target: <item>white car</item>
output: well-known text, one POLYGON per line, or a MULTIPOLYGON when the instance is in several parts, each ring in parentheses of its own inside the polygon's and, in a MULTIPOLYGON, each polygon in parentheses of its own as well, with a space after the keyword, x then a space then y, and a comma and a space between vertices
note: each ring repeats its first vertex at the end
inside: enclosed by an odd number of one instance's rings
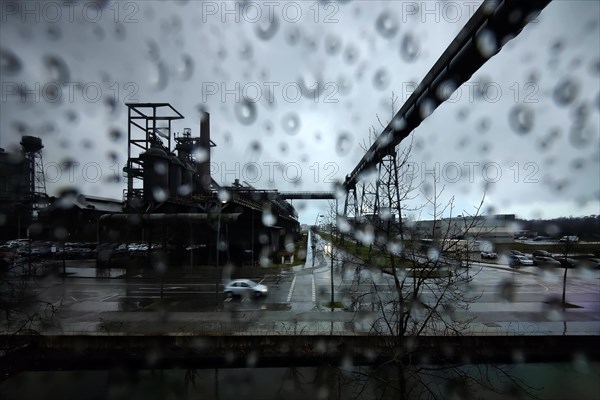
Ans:
POLYGON ((490 259, 496 259, 497 257, 497 253, 490 251, 481 251, 480 255, 483 260, 485 258, 490 259))
POLYGON ((514 268, 522 265, 523 266, 533 266, 533 261, 530 259, 524 256, 516 255, 510 255, 509 258, 509 265, 514 268))
POLYGON ((237 279, 229 282, 225 285, 224 290, 224 294, 229 298, 235 296, 247 296, 245 297, 253 296, 257 297, 266 296, 268 292, 267 286, 260 284, 248 279, 237 279))

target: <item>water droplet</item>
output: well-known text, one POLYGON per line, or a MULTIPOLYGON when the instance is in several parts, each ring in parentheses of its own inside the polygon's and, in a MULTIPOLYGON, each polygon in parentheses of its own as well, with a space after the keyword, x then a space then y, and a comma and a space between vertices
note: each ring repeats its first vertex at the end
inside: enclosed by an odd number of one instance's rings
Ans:
POLYGON ((107 153, 107 157, 111 162, 115 163, 118 162, 119 158, 117 153, 114 151, 110 151, 107 153))
POLYGON ((279 149, 282 154, 286 154, 288 150, 288 146, 287 143, 283 142, 282 141, 279 145, 279 149))
POLYGON ((355 235, 356 240, 368 246, 374 243, 375 236, 374 227, 371 225, 367 225, 359 229, 356 230, 355 235))
POLYGON ((358 59, 359 55, 359 50, 356 46, 352 45, 350 45, 345 49, 343 58, 346 63, 351 64, 355 63, 358 59))
POLYGON ((443 82, 437 87, 437 88, 435 92, 438 99, 442 101, 445 101, 451 98, 452 94, 457 90, 457 86, 455 82, 452 80, 447 80, 443 82))
POLYGON ((60 39, 62 35, 62 32, 60 28, 57 24, 52 24, 47 27, 46 31, 50 40, 54 40, 55 41, 60 39))
POLYGON ((373 84, 377 90, 383 90, 387 88, 390 84, 391 78, 387 70, 388 69, 386 69, 382 67, 377 70, 374 75, 373 80, 373 84))
POLYGON ((586 163, 585 159, 581 158, 576 158, 570 161, 570 167, 575 170, 582 170, 584 167, 586 163))
POLYGON ((270 121, 265 121, 264 126, 265 131, 267 135, 272 135, 274 130, 274 127, 272 122, 270 121))
POLYGON ((569 140, 572 146, 576 148, 582 149, 588 147, 597 137, 597 130, 592 127, 587 125, 582 125, 576 124, 571 128, 569 136, 569 140))
POLYGON ((167 192, 161 188, 154 188, 152 191, 152 193, 153 197, 156 202, 161 202, 166 201, 167 197, 167 192))
POLYGON ((379 34, 383 37, 387 39, 391 38, 395 36, 399 29, 399 24, 397 18, 395 14, 388 10, 384 10, 378 17, 376 20, 376 29, 379 34))
POLYGON ((165 89, 168 83, 168 72, 167 65, 163 62, 159 60, 155 62, 150 63, 151 69, 150 79, 150 83, 154 90, 161 91, 165 89))
POLYGON ((433 247, 429 247, 427 251, 427 255, 428 259, 432 261, 436 261, 438 260, 440 256, 440 252, 439 251, 436 247, 432 246, 433 247))
POLYGON ((22 65, 19 59, 16 54, 9 50, 0 48, 0 74, 4 76, 15 75, 21 72, 22 65))
POLYGON ((192 186, 189 184, 182 184, 178 189, 178 194, 181 196, 187 196, 192 193, 192 186))
POLYGON ((317 39, 314 37, 305 36, 304 40, 306 48, 311 51, 316 51, 318 47, 318 39, 317 39))
POLYGON ((419 43, 415 36, 410 33, 408 33, 403 37, 400 48, 400 53, 405 62, 412 62, 417 59, 420 53, 420 48, 419 43))
POLYGON ((302 95, 305 97, 316 100, 320 95, 321 90, 323 86, 322 82, 323 80, 319 72, 304 71, 298 79, 297 82, 300 88, 302 95))
POLYGON ((337 87, 339 91, 339 93, 343 95, 347 95, 351 92, 352 88, 352 83, 348 77, 342 74, 338 77, 337 82, 337 87))
POLYGON ((491 125, 491 120, 489 117, 485 117, 480 120, 478 125, 478 129, 480 133, 484 133, 488 131, 491 125))
POLYGON ((92 31, 94 35, 98 40, 102 40, 105 38, 105 34, 104 29, 99 25, 95 25, 92 31))
POLYGON ((158 163, 154 164, 154 170, 157 174, 162 175, 164 175, 168 173, 167 165, 161 162, 162 163, 158 163))
POLYGON ((564 42, 560 40, 556 40, 551 44, 550 49, 551 52, 556 54, 561 52, 564 48, 564 42))
POLYGON ((123 134, 122 133, 119 129, 115 128, 114 128, 109 131, 109 138, 113 141, 118 141, 122 139, 123 138, 123 134))
POLYGON ((300 127, 300 120, 297 114, 293 112, 290 112, 285 115, 282 120, 282 127, 284 131, 291 135, 295 135, 299 131, 300 127))
POLYGON ((325 39, 325 49, 327 54, 332 55, 336 55, 341 51, 342 45, 340 38, 334 35, 327 35, 325 39))
POLYGON ((340 132, 337 138, 336 147, 336 151, 339 156, 345 156, 349 152, 352 147, 352 136, 350 133, 346 132, 340 132))
POLYGON ((253 48, 251 44, 249 43, 244 43, 241 48, 239 54, 241 59, 248 60, 252 58, 253 56, 253 48))
POLYGON ((487 59, 493 56, 499 49, 496 36, 492 31, 485 29, 477 33, 476 40, 476 45, 478 50, 482 57, 487 59))
POLYGON ((73 123, 77 121, 78 117, 78 115, 76 111, 72 110, 68 110, 65 112, 65 116, 68 122, 73 123))
POLYGON ((152 61, 158 61, 160 57, 160 49, 156 43, 157 42, 153 39, 150 39, 146 40, 146 53, 145 53, 147 58, 152 61))
POLYGON ((509 115, 509 124, 514 131, 519 134, 528 134, 532 129, 534 125, 534 112, 528 107, 524 105, 516 105, 510 110, 509 115))
POLYGON ((353 360, 351 354, 345 354, 342 359, 340 363, 340 369, 344 371, 350 372, 353 371, 353 360))
POLYGON ((180 78, 185 81, 189 80, 193 74, 194 70, 194 62, 192 58, 187 54, 182 54, 179 65, 177 69, 180 78))
POLYGON ((405 128, 406 124, 406 122, 403 117, 399 116, 395 116, 392 120, 391 122, 391 126, 395 131, 399 131, 405 128))
POLYGON ((249 150, 252 155, 259 156, 261 152, 262 148, 262 147, 259 141, 255 140, 253 140, 249 145, 249 150))
POLYGON ((424 119, 428 117, 432 114, 436 107, 436 102, 429 98, 424 98, 426 99, 421 100, 419 108, 421 118, 424 119))
POLYGON ((227 202, 231 199, 231 195, 228 190, 224 189, 220 189, 217 194, 217 196, 220 202, 223 203, 227 202))
POLYGON ((103 99, 103 103, 106 107, 107 108, 109 113, 112 114, 116 114, 118 110, 118 104, 114 96, 108 96, 103 99))
POLYGON ((506 279, 499 283, 499 292, 498 296, 502 299, 509 302, 513 302, 515 298, 515 287, 513 282, 510 279, 506 279))
POLYGON ((49 76, 49 80, 56 83, 61 84, 69 81, 70 74, 67 66, 65 62, 60 57, 51 55, 47 55, 43 57, 43 63, 46 69, 49 76))
POLYGON ((268 227, 273 226, 274 226, 277 220, 277 218, 273 214, 270 209, 266 208, 264 210, 263 208, 262 221, 263 225, 268 227))
POLYGON ((269 40, 273 38, 277 32, 279 28, 279 22, 278 18, 274 15, 265 18, 256 25, 255 32, 259 39, 264 40, 269 40))
POLYGON ((561 129, 557 127, 555 127, 551 129, 548 135, 548 137, 551 141, 552 140, 559 138, 561 135, 561 129))
MULTIPOLYGON (((260 171, 255 163, 251 163, 244 167, 244 176, 248 179, 259 179, 260 177, 260 171)), ((260 151, 257 152, 260 153, 260 151)))
POLYGON ((13 129, 18 133, 21 135, 24 135, 30 133, 30 129, 27 124, 21 121, 14 121, 12 124, 13 129))
POLYGON ((124 24, 120 22, 119 22, 115 24, 115 35, 117 39, 117 40, 122 41, 126 39, 126 29, 124 24))
POLYGON ((562 106, 566 106, 572 103, 577 97, 579 91, 579 87, 577 83, 570 79, 565 79, 557 84, 554 89, 553 94, 553 98, 557 105, 562 106))
POLYGON ((585 124, 588 118, 590 111, 588 105, 584 102, 577 106, 572 109, 571 117, 573 118, 575 125, 579 125, 581 126, 585 124))
POLYGON ((247 99, 243 99, 242 101, 235 104, 234 109, 236 117, 241 124, 245 125, 249 125, 253 124, 256 120, 257 116, 256 104, 247 99))
POLYGON ((528 75, 527 79, 529 82, 536 83, 539 81, 540 77, 540 73, 539 71, 534 69, 535 70, 530 71, 528 75))
POLYGON ((290 45, 294 45, 298 43, 301 37, 301 32, 299 28, 295 27, 293 28, 292 28, 288 31, 286 36, 286 40, 290 45))
POLYGON ((384 148, 392 142, 393 136, 392 132, 390 131, 384 131, 377 139, 376 141, 378 148, 384 148))
POLYGON ((91 149, 93 147, 93 143, 91 140, 87 139, 83 139, 80 143, 83 148, 87 150, 91 149))

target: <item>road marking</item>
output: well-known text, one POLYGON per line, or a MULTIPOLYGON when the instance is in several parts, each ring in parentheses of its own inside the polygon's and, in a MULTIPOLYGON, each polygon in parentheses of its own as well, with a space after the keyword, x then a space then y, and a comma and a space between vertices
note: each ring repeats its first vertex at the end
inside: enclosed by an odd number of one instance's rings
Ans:
POLYGON ((101 299, 100 301, 103 302, 115 297, 119 296, 119 294, 114 294, 107 296, 101 299))
POLYGON ((294 287, 295 286, 296 276, 294 276, 287 298, 287 302, 290 302, 291 300, 292 295, 294 287))
MULTIPOLYGON (((162 293, 177 294, 213 294, 215 293, 214 289, 213 291, 178 291, 168 290, 164 289, 162 293)), ((129 292, 138 294, 149 293, 149 294, 156 293, 160 292, 160 289, 150 290, 152 291, 146 290, 142 291, 138 290, 133 290, 129 292)))
POLYGON ((70 298, 74 301, 77 302, 78 301, 75 297, 71 296, 70 298))
POLYGON ((315 282, 314 273, 312 276, 312 301, 315 302, 316 300, 316 295, 315 282))

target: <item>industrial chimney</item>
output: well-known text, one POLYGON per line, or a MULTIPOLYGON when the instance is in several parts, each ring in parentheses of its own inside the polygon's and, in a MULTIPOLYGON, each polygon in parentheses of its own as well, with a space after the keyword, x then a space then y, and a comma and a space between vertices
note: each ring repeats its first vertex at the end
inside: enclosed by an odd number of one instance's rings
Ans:
POLYGON ((203 192, 210 192, 211 188, 210 159, 211 142, 210 137, 210 113, 201 110, 200 127, 200 147, 205 155, 204 159, 199 164, 198 172, 199 176, 200 190, 203 192))

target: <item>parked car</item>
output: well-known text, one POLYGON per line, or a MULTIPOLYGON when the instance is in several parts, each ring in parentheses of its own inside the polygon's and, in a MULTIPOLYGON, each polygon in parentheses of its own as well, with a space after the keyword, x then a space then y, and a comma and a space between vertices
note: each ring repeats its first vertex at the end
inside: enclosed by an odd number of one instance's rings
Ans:
POLYGON ((509 255, 516 255, 526 257, 525 254, 517 250, 510 250, 508 251, 509 255))
POLYGON ((578 261, 572 258, 568 258, 563 257, 555 259, 560 262, 561 266, 564 268, 573 268, 577 266, 578 262, 578 261))
POLYGON ((528 258, 524 256, 516 255, 509 255, 509 266, 513 268, 515 268, 521 266, 531 266, 533 265, 533 261, 528 258))
POLYGON ((227 297, 240 296, 244 296, 248 297, 253 296, 255 297, 266 296, 268 292, 267 286, 260 284, 248 279, 237 279, 231 281, 225 285, 224 289, 224 293, 227 297))
POLYGON ((598 258, 589 258, 581 261, 579 265, 582 267, 586 268, 595 269, 600 269, 600 259, 598 258))
POLYGON ((489 251, 481 251, 481 253, 480 255, 482 259, 496 259, 497 257, 497 253, 489 251))
POLYGON ((534 252, 533 250, 532 256, 537 258, 538 257, 548 257, 552 258, 553 257, 552 254, 544 250, 535 250, 534 252))
POLYGON ((573 242, 575 243, 579 241, 579 237, 577 236, 563 236, 560 240, 560 242, 573 242))
POLYGON ((561 263, 555 259, 551 257, 536 257, 535 260, 536 265, 552 267, 561 267, 561 263))

